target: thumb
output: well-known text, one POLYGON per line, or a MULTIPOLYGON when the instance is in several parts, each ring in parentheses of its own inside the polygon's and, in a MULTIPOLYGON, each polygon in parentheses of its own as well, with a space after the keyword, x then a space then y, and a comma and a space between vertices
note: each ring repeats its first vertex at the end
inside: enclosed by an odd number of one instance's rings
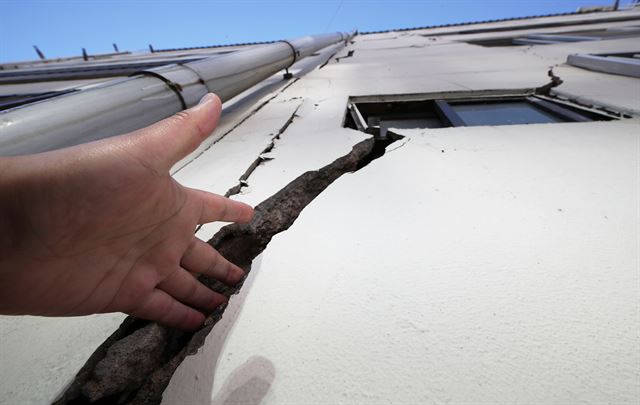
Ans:
POLYGON ((178 161, 196 149, 213 131, 217 125, 221 112, 221 102, 217 95, 209 92, 200 100, 199 104, 189 109, 178 112, 172 116, 145 128, 133 132, 131 142, 136 155, 160 171, 167 171, 178 161))

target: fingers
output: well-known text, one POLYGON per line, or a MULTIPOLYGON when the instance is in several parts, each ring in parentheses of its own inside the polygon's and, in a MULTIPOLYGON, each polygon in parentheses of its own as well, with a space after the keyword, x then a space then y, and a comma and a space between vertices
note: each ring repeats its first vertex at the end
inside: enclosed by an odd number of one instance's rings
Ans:
POLYGON ((155 288, 143 305, 129 313, 132 315, 144 319, 156 321, 167 326, 173 327, 184 330, 195 330, 203 324, 205 318, 203 314, 183 304, 172 297, 166 292, 155 288))
POLYGON ((131 148, 130 152, 140 157, 144 157, 145 161, 161 172, 169 170, 174 164, 198 147, 202 141, 212 133, 218 122, 221 111, 221 101, 215 94, 209 93, 203 97, 199 104, 189 109, 185 110, 145 128, 132 132, 131 148))
POLYGON ((181 268, 179 268, 159 284, 156 287, 166 292, 174 298, 187 305, 205 310, 209 312, 227 301, 226 297, 210 289, 198 281, 192 274, 181 268))
POLYGON ((193 308, 200 308, 208 313, 229 300, 226 297, 208 288, 197 280, 194 276, 180 267, 157 285, 141 306, 129 312, 133 316, 153 321, 172 327, 184 330, 195 330, 203 324, 205 318, 204 314, 193 308))
POLYGON ((243 270, 228 261, 223 257, 212 247, 194 236, 192 243, 182 257, 181 266, 186 270, 213 278, 229 285, 235 285, 243 278, 245 274, 243 270))
POLYGON ((202 204, 202 211, 199 220, 199 224, 217 221, 246 223, 250 221, 253 216, 253 208, 247 204, 229 199, 218 195, 200 190, 192 189, 188 189, 195 194, 202 204))

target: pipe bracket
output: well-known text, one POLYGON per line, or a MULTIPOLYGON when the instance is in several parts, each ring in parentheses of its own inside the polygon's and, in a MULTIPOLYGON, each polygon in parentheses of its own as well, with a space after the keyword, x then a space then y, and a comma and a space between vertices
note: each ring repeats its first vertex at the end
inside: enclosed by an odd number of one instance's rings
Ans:
POLYGON ((177 95, 180 102, 183 110, 185 110, 188 108, 184 98, 182 94, 182 87, 181 85, 170 80, 160 74, 156 72, 150 71, 139 71, 131 74, 129 77, 138 76, 149 76, 154 77, 162 81, 177 95))
POLYGON ((295 48, 293 44, 286 40, 282 40, 277 42, 283 42, 290 46, 291 50, 292 48, 293 56, 293 60, 289 66, 290 67, 297 61, 299 56, 300 56, 300 52, 295 48))

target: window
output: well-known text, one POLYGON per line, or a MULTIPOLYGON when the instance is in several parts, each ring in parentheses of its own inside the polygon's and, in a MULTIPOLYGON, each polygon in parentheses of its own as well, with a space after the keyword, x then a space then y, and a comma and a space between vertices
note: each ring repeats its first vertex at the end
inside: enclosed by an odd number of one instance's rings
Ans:
POLYGON ((345 126, 375 135, 385 139, 390 128, 399 129, 417 128, 426 129, 436 129, 445 127, 515 125, 564 122, 585 122, 597 120, 611 120, 612 117, 565 103, 556 102, 541 96, 529 95, 514 96, 456 97, 430 99, 426 98, 421 100, 398 99, 399 96, 393 96, 394 100, 386 101, 370 101, 371 97, 367 98, 352 98, 348 108, 348 113, 345 120, 345 126))
POLYGON ((453 104, 451 107, 453 111, 461 121, 462 125, 468 126, 489 125, 511 125, 541 123, 560 122, 566 121, 560 116, 556 115, 551 112, 541 108, 537 108, 534 104, 524 101, 510 101, 485 103, 480 102, 453 104))
POLYGON ((596 41, 610 39, 631 38, 640 36, 640 27, 636 26, 630 26, 626 27, 619 27, 606 29, 585 31, 577 31, 557 33, 532 34, 515 37, 492 38, 466 41, 469 43, 487 47, 508 46, 531 45, 541 45, 576 42, 596 41))
POLYGON ((529 35, 518 37, 500 38, 476 40, 467 41, 472 44, 488 47, 510 46, 529 45, 543 45, 563 43, 573 42, 596 41, 602 39, 599 37, 590 36, 570 35, 542 34, 538 34, 534 35, 529 35))
POLYGON ((537 34, 539 35, 530 35, 523 37, 516 38, 512 39, 513 45, 541 45, 563 43, 573 42, 577 42, 596 41, 601 39, 600 37, 590 36, 568 35, 537 34))
POLYGON ((633 77, 640 78, 640 51, 638 52, 607 54, 581 54, 569 55, 567 59, 567 63, 574 66, 596 71, 633 77))

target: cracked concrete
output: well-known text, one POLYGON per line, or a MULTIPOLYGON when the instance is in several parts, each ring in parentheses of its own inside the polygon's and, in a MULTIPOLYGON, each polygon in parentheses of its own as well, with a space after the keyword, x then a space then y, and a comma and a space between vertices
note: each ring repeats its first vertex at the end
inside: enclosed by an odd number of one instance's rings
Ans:
POLYGON ((282 127, 277 132, 271 139, 269 143, 262 151, 258 157, 251 164, 243 174, 238 178, 238 184, 229 189, 224 195, 228 197, 238 194, 242 188, 248 186, 248 179, 257 167, 261 164, 272 159, 264 155, 272 151, 275 146, 276 142, 294 120, 299 107, 299 105, 293 112, 292 114, 282 127))
MULTIPOLYGON (((633 403, 640 394, 637 346, 637 261, 633 245, 638 239, 637 118, 598 123, 410 130, 394 129, 405 138, 386 148, 386 155, 353 175, 344 174, 306 206, 288 230, 272 237, 266 250, 256 257, 239 293, 233 296, 227 308, 211 315, 205 330, 193 336, 169 332, 160 341, 163 351, 141 351, 154 371, 140 386, 138 364, 115 361, 123 355, 114 343, 139 331, 154 336, 149 326, 129 319, 92 357, 69 393, 108 402, 120 395, 138 403, 177 404, 347 402, 351 403, 538 402, 633 403), (133 379, 110 374, 103 360, 129 371, 133 379), (100 389, 101 381, 119 389, 100 389)), ((638 117, 638 80, 582 70, 564 64, 568 52, 618 52, 635 45, 631 39, 527 47, 487 48, 459 41, 492 37, 497 33, 448 36, 428 36, 464 29, 561 20, 568 17, 538 19, 359 36, 345 50, 327 49, 316 61, 327 63, 298 80, 285 81, 277 74, 259 89, 226 106, 220 128, 201 149, 173 169, 178 181, 255 205, 279 195, 272 217, 261 215, 254 228, 203 226, 196 235, 213 243, 244 265, 266 240, 257 231, 289 218, 299 196, 289 186, 328 165, 368 138, 363 133, 341 127, 349 96, 498 91, 535 88, 548 81, 549 66, 564 81, 548 95, 638 117), (334 62, 351 51, 352 57, 334 62)), ((121 317, 113 315, 109 321, 25 319, 15 333, 5 334, 1 351, 33 354, 22 363, 46 363, 46 372, 26 374, 12 355, 3 361, 4 398, 13 403, 48 402, 121 317), (39 380, 44 394, 36 400, 32 384, 39 380), (32 330, 42 330, 49 340, 31 338, 32 330)), ((518 34, 558 31, 558 28, 518 30, 518 34)), ((592 14, 567 18, 591 20, 599 16, 592 14)), ((613 24, 617 27, 635 24, 630 21, 613 24)))
POLYGON ((212 135, 199 146, 196 150, 176 164, 172 169, 172 174, 174 174, 199 157, 213 145, 217 143, 274 99, 302 77, 320 65, 324 65, 342 48, 342 44, 337 44, 326 48, 315 54, 296 62, 289 70, 293 77, 292 79, 284 80, 282 74, 278 73, 242 93, 225 103, 222 116, 218 126, 212 135))
POLYGON ((335 58, 336 63, 338 63, 343 59, 345 59, 353 57, 355 50, 351 49, 353 50, 348 50, 346 55, 338 57, 335 58))
MULTIPOLYGON (((192 334, 174 331, 154 323, 135 322, 131 319, 124 323, 116 333, 117 338, 107 340, 85 366, 57 404, 84 403, 99 401, 138 404, 154 404, 160 402, 164 390, 175 370, 185 357, 196 352, 202 345, 207 335, 224 313, 224 306, 209 316, 202 329, 192 334)), ((306 172, 274 195, 255 207, 255 215, 251 223, 230 225, 221 229, 209 243, 228 259, 250 272, 252 262, 266 247, 273 236, 288 229, 306 206, 339 177, 348 172, 356 171, 378 156, 370 156, 374 150, 374 139, 370 138, 355 145, 351 152, 319 170, 306 172)), ((229 296, 237 293, 242 286, 231 287, 203 276, 200 280, 212 289, 229 296)))
MULTIPOLYGON (((428 130, 395 129, 408 141, 355 174, 341 177, 307 207, 294 226, 271 241, 253 278, 252 288, 222 342, 207 343, 221 346, 217 361, 206 364, 215 371, 211 380, 199 373, 201 385, 212 383, 212 405, 230 393, 226 381, 241 369, 246 379, 263 376, 262 369, 247 370, 242 366, 257 355, 269 360, 276 374, 260 403, 364 403, 368 404, 461 403, 507 403, 606 402, 633 404, 639 392, 637 337, 637 250, 639 193, 637 121, 428 130)), ((180 374, 165 403, 172 404, 196 385, 187 369, 180 374)))

